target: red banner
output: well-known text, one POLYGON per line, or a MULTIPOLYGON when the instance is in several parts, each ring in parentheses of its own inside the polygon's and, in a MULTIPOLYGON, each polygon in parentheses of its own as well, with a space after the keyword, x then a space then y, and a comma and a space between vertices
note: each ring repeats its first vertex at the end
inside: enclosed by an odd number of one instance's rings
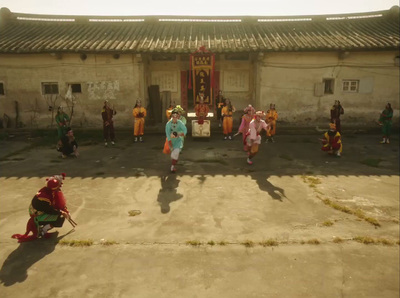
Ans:
POLYGON ((194 106, 199 102, 199 93, 204 93, 204 102, 210 105, 212 104, 212 98, 214 83, 215 56, 216 55, 206 50, 204 46, 201 47, 195 52, 190 55, 190 64, 189 85, 189 89, 193 89, 194 106), (193 78, 193 88, 192 85, 192 76, 193 78))

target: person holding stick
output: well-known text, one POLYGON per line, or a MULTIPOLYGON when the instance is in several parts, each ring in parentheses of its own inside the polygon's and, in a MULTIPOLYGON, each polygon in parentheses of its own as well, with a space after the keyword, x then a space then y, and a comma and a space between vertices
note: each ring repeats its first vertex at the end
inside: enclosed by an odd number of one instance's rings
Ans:
POLYGON ((103 133, 105 145, 106 148, 108 145, 108 140, 111 140, 111 144, 115 146, 115 135, 113 121, 113 116, 116 115, 116 111, 115 111, 114 107, 111 108, 109 103, 108 100, 105 100, 101 115, 102 115, 103 123, 103 133))
POLYGON ((38 238, 48 238, 52 235, 47 232, 54 227, 62 227, 66 218, 74 228, 77 224, 71 217, 66 205, 66 201, 61 190, 62 182, 65 178, 65 172, 60 175, 55 175, 48 178, 45 186, 40 189, 33 198, 29 207, 29 213, 30 217, 28 221, 25 234, 16 234, 12 235, 12 238, 16 239, 20 242, 32 241, 38 238), (31 233, 32 231, 32 235, 28 235, 31 233))

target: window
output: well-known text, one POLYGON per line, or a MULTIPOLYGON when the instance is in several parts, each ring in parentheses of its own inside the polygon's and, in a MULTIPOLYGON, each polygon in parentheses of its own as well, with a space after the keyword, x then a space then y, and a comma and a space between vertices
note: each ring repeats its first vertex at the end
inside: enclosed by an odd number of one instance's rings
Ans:
POLYGON ((71 83, 73 84, 69 84, 71 85, 72 93, 82 93, 81 86, 81 84, 79 83, 71 83))
POLYGON ((348 92, 357 93, 359 89, 359 80, 343 80, 343 90, 344 92, 348 92))
POLYGON ((324 94, 333 94, 334 92, 334 79, 323 79, 324 89, 324 94))
POLYGON ((4 84, 3 82, 0 82, 0 95, 5 95, 4 84))
POLYGON ((54 82, 44 82, 46 83, 42 83, 42 94, 45 95, 55 94, 59 94, 58 83, 54 82))

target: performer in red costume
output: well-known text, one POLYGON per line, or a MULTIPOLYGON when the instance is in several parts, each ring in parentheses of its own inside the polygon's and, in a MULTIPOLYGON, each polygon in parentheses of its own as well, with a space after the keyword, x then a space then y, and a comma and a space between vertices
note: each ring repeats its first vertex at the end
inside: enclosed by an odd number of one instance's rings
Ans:
POLYGON ((18 242, 22 242, 31 241, 42 237, 47 238, 51 236, 48 231, 54 227, 62 227, 62 226, 66 218, 74 227, 76 224, 71 218, 67 208, 65 199, 61 190, 62 182, 66 175, 63 173, 60 175, 55 175, 47 179, 46 186, 40 189, 33 198, 29 209, 30 219, 28 220, 25 234, 16 234, 12 235, 12 238, 18 239, 18 242), (29 235, 31 231, 33 235, 29 235))

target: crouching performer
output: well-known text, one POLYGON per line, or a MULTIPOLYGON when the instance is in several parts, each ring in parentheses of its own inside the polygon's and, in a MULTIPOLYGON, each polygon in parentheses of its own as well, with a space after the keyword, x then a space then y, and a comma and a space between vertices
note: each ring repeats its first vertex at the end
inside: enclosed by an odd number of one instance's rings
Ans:
POLYGON ((337 131, 335 123, 330 123, 330 128, 324 135, 324 139, 321 139, 323 145, 321 149, 324 151, 339 157, 341 156, 342 148, 341 134, 337 131))
POLYGON ((66 218, 74 228, 76 223, 72 220, 66 205, 66 201, 61 190, 62 182, 65 176, 64 172, 60 175, 56 175, 49 178, 47 180, 46 186, 40 189, 33 198, 29 207, 29 213, 30 217, 27 223, 25 234, 16 234, 12 235, 12 238, 18 239, 18 242, 32 241, 38 238, 48 238, 52 235, 47 232, 54 227, 62 227, 66 218))
POLYGON ((262 118, 264 118, 265 114, 261 111, 256 111, 254 119, 250 122, 248 131, 246 134, 246 138, 244 144, 246 147, 248 156, 247 161, 248 164, 253 164, 252 159, 257 153, 259 149, 259 146, 261 142, 261 138, 260 133, 263 129, 267 132, 269 131, 270 127, 262 118))
POLYGON ((176 165, 178 161, 180 153, 183 147, 182 137, 186 136, 187 132, 187 128, 182 121, 178 119, 179 117, 179 113, 177 109, 174 109, 171 114, 171 120, 167 122, 165 129, 168 146, 169 150, 163 152, 168 153, 166 152, 170 151, 171 157, 171 172, 174 173, 176 172, 176 165))

